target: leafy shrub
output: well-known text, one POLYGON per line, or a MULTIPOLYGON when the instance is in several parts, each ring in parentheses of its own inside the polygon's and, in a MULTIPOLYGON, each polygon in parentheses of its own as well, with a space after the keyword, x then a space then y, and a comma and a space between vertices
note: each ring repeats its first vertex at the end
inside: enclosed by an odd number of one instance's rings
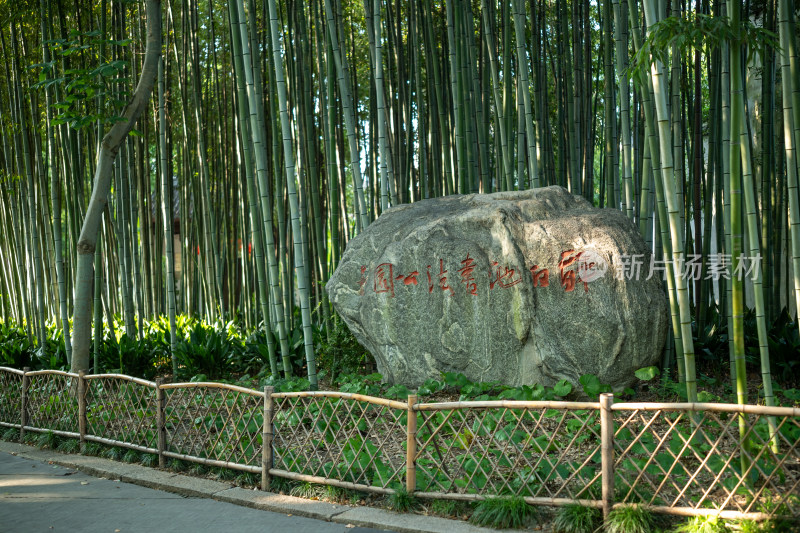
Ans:
POLYGON ((237 354, 237 349, 242 350, 241 341, 229 338, 227 331, 220 331, 197 323, 189 330, 187 338, 176 344, 175 354, 182 376, 186 378, 202 373, 212 379, 216 379, 227 374, 231 369, 232 360, 237 354))
MULTIPOLYGON (((246 339, 244 348, 235 362, 238 371, 249 373, 261 373, 270 368, 269 353, 266 332, 259 330, 254 332, 246 339)), ((278 360, 278 367, 282 368, 280 360, 280 350, 277 339, 273 338, 275 343, 276 357, 278 360)))
POLYGON ((328 325, 326 329, 319 331, 315 349, 317 356, 318 367, 327 369, 331 380, 334 381, 340 374, 352 374, 365 371, 374 367, 374 358, 366 349, 361 346, 345 324, 336 316, 328 325))
POLYGON ((716 516, 696 516, 689 519, 675 529, 675 533, 729 533, 730 531, 724 520, 716 516))
POLYGON ((381 385, 382 375, 378 373, 374 373, 364 376, 354 374, 342 375, 337 379, 337 383, 341 392, 345 392, 357 394, 361 394, 375 396, 380 394, 383 388, 381 385))
POLYGON ((523 498, 518 497, 500 498, 488 498, 479 502, 469 520, 478 525, 502 529, 511 528, 520 528, 526 525, 527 522, 536 516, 536 512, 534 508, 525 502, 523 498))
POLYGON ((100 368, 95 372, 116 372, 149 379, 156 375, 159 370, 158 362, 164 359, 169 347, 157 339, 146 337, 138 340, 123 333, 117 341, 116 335, 110 332, 105 337, 99 351, 99 360, 100 368))
POLYGON ((557 513, 553 525, 553 529, 554 533, 592 533, 599 527, 602 522, 602 513, 598 509, 576 504, 561 507, 557 513))
POLYGON ((0 322, 0 365, 18 368, 22 368, 26 366, 30 366, 31 360, 34 353, 34 348, 25 331, 21 326, 17 326, 12 322, 0 322))
POLYGON ((598 398, 601 393, 611 392, 611 388, 605 384, 601 384, 598 377, 592 374, 584 374, 579 379, 585 394, 592 398, 598 398))

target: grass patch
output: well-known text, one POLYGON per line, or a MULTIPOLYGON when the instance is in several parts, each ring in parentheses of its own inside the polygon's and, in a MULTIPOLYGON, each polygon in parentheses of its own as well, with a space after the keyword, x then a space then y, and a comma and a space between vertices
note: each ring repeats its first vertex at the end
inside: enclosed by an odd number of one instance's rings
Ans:
MULTIPOLYGON (((747 520, 741 520, 736 523, 736 530, 740 533, 788 533, 800 530, 800 522, 783 519, 776 519, 774 518, 761 521, 747 520)), ((731 528, 727 531, 733 531, 731 528)))
POLYGON ((116 461, 120 461, 125 453, 125 449, 115 446, 111 446, 106 449, 103 453, 103 457, 116 461))
POLYGON ((322 493, 320 499, 333 503, 340 503, 347 500, 348 494, 346 489, 340 487, 329 485, 323 486, 322 493))
POLYGON ((413 494, 408 492, 405 487, 400 487, 393 493, 388 496, 387 499, 389 507, 394 511, 403 512, 409 511, 418 506, 417 498, 413 494))
POLYGON ((8 428, 2 435, 2 440, 10 442, 17 442, 19 438, 19 430, 14 428, 8 428))
POLYGON ((177 472, 182 472, 187 470, 187 464, 183 461, 179 459, 173 458, 168 462, 167 467, 171 470, 177 472))
POLYGON ((230 481, 236 478, 237 474, 235 471, 227 468, 219 467, 214 467, 212 471, 214 476, 219 480, 230 481))
POLYGON ((611 511, 605 524, 605 529, 606 533, 650 533, 654 531, 655 527, 655 520, 651 512, 646 507, 640 506, 632 506, 616 509, 611 511))
POLYGON ((159 459, 158 455, 149 453, 143 453, 141 456, 141 463, 145 466, 150 467, 154 467, 158 466, 159 459))
POLYGON ((442 516, 455 516, 457 509, 457 501, 452 500, 434 499, 431 504, 431 513, 442 516))
POLYGON ((294 484, 290 479, 274 476, 270 479, 270 491, 277 493, 290 493, 294 485, 294 484))
POLYGON ((135 463, 139 462, 140 458, 140 453, 135 450, 129 449, 123 455, 122 460, 127 463, 135 463))
POLYGON ((188 472, 192 475, 198 476, 202 476, 206 474, 209 470, 203 464, 197 463, 193 463, 188 467, 188 472))
POLYGON ((476 507, 470 519, 475 524, 499 529, 518 528, 525 526, 527 522, 536 516, 536 512, 534 508, 526 503, 523 498, 518 497, 500 498, 488 498, 479 502, 476 507))
POLYGON ((576 504, 563 506, 559 509, 554 520, 553 527, 554 533, 592 533, 602 524, 602 512, 598 509, 576 504))
POLYGON ((259 485, 261 480, 261 476, 251 472, 241 472, 236 476, 235 481, 236 484, 241 487, 243 486, 250 487, 259 485))
POLYGON ((293 496, 309 499, 315 499, 319 497, 322 492, 322 488, 318 485, 307 482, 302 482, 290 490, 290 495, 293 496))
POLYGON ((349 504, 354 506, 361 505, 365 503, 368 494, 360 491, 355 491, 350 491, 349 504))
POLYGON ((57 450, 63 453, 71 454, 74 453, 78 453, 80 449, 80 441, 77 439, 64 439, 57 445, 57 450))
POLYGON ((83 454, 89 456, 100 456, 103 452, 103 447, 101 444, 94 442, 87 442, 85 446, 83 454))
POLYGON ((48 431, 43 433, 39 433, 36 439, 36 445, 41 449, 49 448, 54 450, 58 447, 60 438, 51 431, 48 431))

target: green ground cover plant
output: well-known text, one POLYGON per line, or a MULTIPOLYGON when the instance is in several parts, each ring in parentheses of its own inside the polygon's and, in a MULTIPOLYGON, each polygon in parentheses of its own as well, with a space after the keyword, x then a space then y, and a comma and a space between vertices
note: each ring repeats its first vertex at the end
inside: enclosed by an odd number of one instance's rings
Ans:
POLYGON ((611 511, 605 523, 605 533, 655 533, 656 521, 653 515, 646 506, 626 506, 611 511))
POLYGON ((593 533, 602 523, 602 512, 598 509, 589 507, 578 504, 571 504, 558 509, 553 524, 553 533, 593 533))
POLYGON ((508 497, 504 498, 488 498, 477 503, 469 520, 477 525, 501 529, 506 529, 510 528, 517 529, 526 526, 537 514, 536 508, 526 503, 522 498, 516 497, 508 497))

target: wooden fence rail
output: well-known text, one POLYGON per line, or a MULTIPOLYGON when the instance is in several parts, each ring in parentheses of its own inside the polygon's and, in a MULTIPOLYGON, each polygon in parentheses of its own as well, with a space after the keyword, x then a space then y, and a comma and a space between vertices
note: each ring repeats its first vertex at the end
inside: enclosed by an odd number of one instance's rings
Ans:
POLYGON ((612 394, 602 394, 599 402, 533 402, 497 401, 420 403, 413 394, 404 402, 355 394, 328 391, 277 393, 269 386, 260 391, 219 383, 174 383, 153 382, 118 374, 83 375, 57 371, 31 371, 0 367, 0 426, 25 431, 46 432, 80 440, 83 451, 87 440, 158 455, 161 468, 172 458, 259 474, 263 491, 268 489, 273 476, 378 493, 391 493, 402 488, 420 497, 471 501, 500 496, 517 496, 534 505, 564 505, 576 503, 602 509, 605 514, 621 506, 646 505, 656 512, 678 515, 716 515, 726 518, 764 519, 777 516, 800 519, 800 409, 699 403, 614 403, 612 394))

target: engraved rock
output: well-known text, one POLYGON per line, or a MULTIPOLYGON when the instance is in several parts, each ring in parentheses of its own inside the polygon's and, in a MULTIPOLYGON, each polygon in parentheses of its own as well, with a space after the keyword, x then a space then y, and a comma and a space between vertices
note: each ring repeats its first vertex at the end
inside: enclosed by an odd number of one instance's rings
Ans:
POLYGON ((584 199, 556 186, 517 192, 448 196, 390 208, 351 242, 326 288, 332 303, 356 337, 375 357, 379 371, 387 381, 416 387, 429 378, 439 379, 442 372, 461 372, 474 381, 499 381, 510 385, 535 384, 550 385, 564 378, 577 385, 580 375, 591 373, 617 390, 633 383, 636 369, 659 363, 670 318, 659 272, 649 278, 652 256, 633 223, 617 210, 594 208, 584 199))

